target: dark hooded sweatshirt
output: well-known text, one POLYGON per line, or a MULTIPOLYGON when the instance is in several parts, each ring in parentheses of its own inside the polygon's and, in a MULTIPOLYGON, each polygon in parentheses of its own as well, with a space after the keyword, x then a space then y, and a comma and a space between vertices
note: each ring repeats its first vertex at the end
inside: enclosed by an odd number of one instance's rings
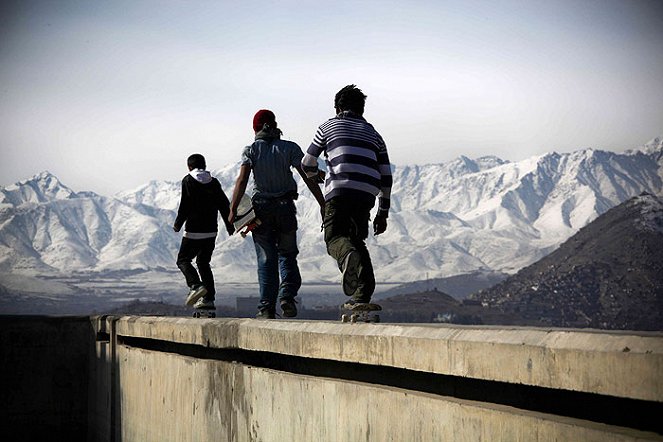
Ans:
POLYGON ((218 180, 214 178, 206 171, 196 169, 182 179, 181 199, 174 227, 178 232, 186 222, 184 237, 195 239, 209 238, 215 236, 218 230, 218 213, 220 213, 228 232, 233 232, 233 226, 228 220, 230 209, 229 201, 218 180))

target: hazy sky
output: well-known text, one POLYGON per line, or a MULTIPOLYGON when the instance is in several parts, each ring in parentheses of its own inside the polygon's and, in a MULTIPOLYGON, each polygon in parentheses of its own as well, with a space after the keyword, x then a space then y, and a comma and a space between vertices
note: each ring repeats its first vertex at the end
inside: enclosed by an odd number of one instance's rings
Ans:
POLYGON ((512 161, 553 150, 564 152, 587 147, 620 150, 638 146, 663 133, 663 0, 423 1, 167 1, 60 1, 4 0, 0 5, 0 185, 4 186, 48 169, 75 190, 91 190, 108 195, 138 186, 152 179, 178 180, 186 173, 185 158, 196 151, 206 155, 210 170, 238 161, 243 146, 252 142, 251 116, 260 108, 272 108, 286 137, 307 148, 319 124, 333 115, 333 95, 345 84, 356 83, 368 96, 365 116, 382 133, 395 165, 443 162, 462 154, 471 157, 493 154, 512 161))

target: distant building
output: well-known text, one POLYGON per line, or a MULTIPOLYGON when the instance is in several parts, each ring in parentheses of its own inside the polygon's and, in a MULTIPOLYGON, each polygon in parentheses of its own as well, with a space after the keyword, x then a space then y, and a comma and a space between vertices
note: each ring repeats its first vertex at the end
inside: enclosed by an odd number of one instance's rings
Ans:
POLYGON ((455 315, 452 313, 438 313, 436 317, 433 318, 433 322, 442 323, 449 323, 454 319, 455 315))

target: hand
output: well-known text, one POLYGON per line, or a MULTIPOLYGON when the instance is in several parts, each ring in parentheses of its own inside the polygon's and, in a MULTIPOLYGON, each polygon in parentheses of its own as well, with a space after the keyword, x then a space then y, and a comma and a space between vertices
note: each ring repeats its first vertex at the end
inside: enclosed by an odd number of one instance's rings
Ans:
POLYGON ((175 232, 179 232, 180 230, 180 228, 179 227, 173 226, 174 233, 175 232))
POLYGON ((314 182, 317 184, 324 184, 325 176, 325 171, 321 170, 318 170, 318 173, 311 178, 313 182, 314 182))
POLYGON ((324 225, 325 215, 325 210, 324 206, 321 206, 320 209, 321 221, 322 219, 320 231, 322 232, 324 231, 325 223, 324 225))
POLYGON ((380 235, 380 234, 385 232, 387 228, 387 218, 384 216, 376 216, 373 222, 373 228, 374 234, 375 236, 380 235))

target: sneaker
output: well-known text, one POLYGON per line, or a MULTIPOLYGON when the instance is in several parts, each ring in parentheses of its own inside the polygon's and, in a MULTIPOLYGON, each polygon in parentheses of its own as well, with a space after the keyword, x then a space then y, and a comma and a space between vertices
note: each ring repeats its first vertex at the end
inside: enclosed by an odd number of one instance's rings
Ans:
POLYGON ((352 296, 358 287, 359 281, 359 266, 361 262, 361 257, 359 253, 353 250, 351 250, 346 256, 343 262, 342 269, 342 284, 344 293, 348 296, 352 296))
POLYGON ((264 310, 259 310, 257 314, 256 315, 256 319, 275 319, 275 311, 268 309, 262 309, 264 310))
POLYGON ((199 299, 198 300, 193 306, 194 310, 195 309, 216 310, 215 305, 213 300, 206 300, 204 297, 199 299))
POLYGON ((192 286, 187 297, 185 304, 188 306, 193 306, 194 303, 204 296, 207 292, 206 288, 201 284, 192 286))
POLYGON ((342 305, 342 308, 347 310, 368 311, 381 310, 380 306, 376 304, 370 303, 370 301, 361 301, 353 299, 350 299, 342 305))
POLYGON ((283 312, 283 316, 289 318, 296 317, 298 312, 297 309, 296 304, 296 300, 292 299, 287 299, 281 301, 280 305, 283 312))

